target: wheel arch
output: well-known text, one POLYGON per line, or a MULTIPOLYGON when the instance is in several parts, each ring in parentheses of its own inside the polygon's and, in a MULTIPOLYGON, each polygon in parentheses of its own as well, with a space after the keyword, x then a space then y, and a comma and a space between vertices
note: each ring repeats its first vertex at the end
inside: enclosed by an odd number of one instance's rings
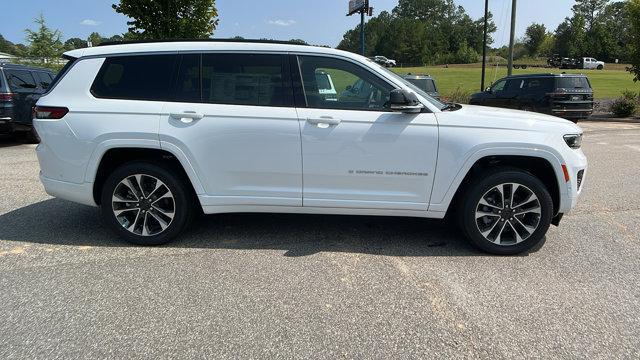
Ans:
POLYGON ((519 169, 527 172, 539 179, 549 191, 553 202, 554 210, 553 215, 557 214, 560 208, 562 199, 562 189, 558 178, 558 174, 553 164, 547 159, 543 157, 526 155, 487 155, 475 161, 458 186, 448 206, 448 212, 455 210, 460 203, 461 198, 472 183, 493 167, 506 167, 519 169))
POLYGON ((116 146, 105 149, 100 155, 94 166, 95 170, 87 174, 93 184, 93 197, 96 204, 100 205, 102 189, 107 178, 116 168, 126 163, 137 161, 147 161, 172 168, 184 179, 195 199, 197 199, 197 195, 204 192, 203 188, 192 167, 187 162, 186 167, 183 160, 179 156, 168 150, 155 147, 133 146, 116 146))

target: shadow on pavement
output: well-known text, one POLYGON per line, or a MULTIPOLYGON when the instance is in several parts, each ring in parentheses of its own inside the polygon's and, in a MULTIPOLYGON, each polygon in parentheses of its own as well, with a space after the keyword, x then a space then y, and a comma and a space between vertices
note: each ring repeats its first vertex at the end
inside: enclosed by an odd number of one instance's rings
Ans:
POLYGON ((23 145, 25 144, 20 136, 16 135, 0 135, 0 148, 11 147, 23 145))
MULTIPOLYGON (((370 254, 389 256, 482 256, 486 255, 471 247, 458 232, 447 226, 444 221, 409 218, 272 214, 224 214, 203 216, 194 225, 190 231, 165 247, 174 248, 205 248, 286 251, 285 256, 304 256, 324 252, 340 252, 370 254)), ((125 247, 132 246, 120 240, 101 224, 98 209, 56 199, 49 199, 0 215, 0 239, 41 244, 104 247, 125 247)))

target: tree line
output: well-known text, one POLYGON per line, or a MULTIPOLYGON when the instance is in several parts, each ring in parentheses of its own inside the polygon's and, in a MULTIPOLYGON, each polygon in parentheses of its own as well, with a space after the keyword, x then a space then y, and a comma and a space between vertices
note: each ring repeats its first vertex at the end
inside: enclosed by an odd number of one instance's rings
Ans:
MULTIPOLYGON (((484 23, 484 18, 472 19, 462 6, 457 6, 453 0, 401 0, 391 13, 384 11, 377 16, 372 18, 365 24, 366 42, 366 56, 383 55, 396 59, 399 63, 408 64, 428 64, 469 63, 476 62, 482 52, 484 23)), ((360 24, 353 29, 346 32, 337 48, 358 53, 360 50, 360 24)), ((494 42, 491 36, 497 29, 490 12, 488 18, 489 45, 494 42)))
POLYGON ((533 23, 527 28, 525 38, 518 44, 517 55, 522 56, 527 55, 533 57, 557 54, 564 57, 594 57, 603 61, 612 62, 617 59, 622 62, 630 61, 633 53, 632 28, 632 3, 628 1, 596 0, 576 0, 572 10, 572 15, 564 20, 552 33, 542 24, 533 23))
MULTIPOLYGON (((431 64, 470 63, 478 61, 482 52, 484 18, 474 19, 467 14, 464 8, 455 4, 454 0, 399 0, 398 5, 390 12, 385 11, 365 23, 367 56, 382 55, 394 58, 402 64, 431 64)), ((533 57, 557 54, 570 57, 590 56, 606 61, 620 60, 631 64, 629 71, 633 73, 636 81, 640 80, 640 0, 575 0, 571 16, 566 18, 552 33, 542 24, 532 24, 528 27, 524 38, 516 43, 515 59, 527 56, 533 57)), ((38 28, 26 30, 27 45, 12 43, 0 35, 0 52, 8 53, 22 58, 29 57, 43 60, 58 58, 63 51, 86 47, 88 41, 95 45, 105 42, 144 39, 185 39, 211 38, 218 24, 218 15, 214 0, 121 0, 112 8, 130 19, 127 33, 105 37, 95 31, 87 39, 71 38, 63 42, 61 32, 48 27, 42 14, 35 21, 38 28)), ((337 48, 359 53, 359 26, 345 33, 337 48)), ((491 13, 488 17, 488 43, 493 44, 492 34, 497 30, 491 13)), ((507 57, 507 47, 491 49, 490 54, 507 57)), ((295 43, 306 44, 305 40, 293 39, 295 43)))

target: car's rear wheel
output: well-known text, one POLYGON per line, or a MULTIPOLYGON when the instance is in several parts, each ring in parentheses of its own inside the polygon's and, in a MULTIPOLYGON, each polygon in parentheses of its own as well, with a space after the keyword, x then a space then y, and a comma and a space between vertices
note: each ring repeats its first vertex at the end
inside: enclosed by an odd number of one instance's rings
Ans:
POLYGON ((598 65, 597 68, 597 70, 603 70, 604 69, 603 65, 598 65))
POLYGON ((553 203, 550 195, 544 184, 537 177, 518 169, 504 168, 486 174, 473 184, 467 192, 459 214, 462 227, 465 234, 472 243, 479 248, 490 253, 504 255, 518 254, 529 250, 542 244, 551 222, 553 211, 553 203))
POLYGON ((156 164, 143 162, 133 162, 117 168, 108 178, 103 187, 101 198, 101 211, 104 222, 116 233, 129 242, 140 245, 160 245, 169 242, 181 233, 189 223, 194 213, 187 186, 182 178, 156 164))

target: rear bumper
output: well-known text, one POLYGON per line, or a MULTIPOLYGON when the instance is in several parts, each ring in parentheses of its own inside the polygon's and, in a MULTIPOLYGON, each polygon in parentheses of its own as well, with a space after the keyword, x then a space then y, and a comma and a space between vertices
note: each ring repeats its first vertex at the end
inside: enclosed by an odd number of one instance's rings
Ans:
POLYGON ((552 115, 563 118, 568 119, 584 119, 589 117, 593 114, 593 109, 551 109, 552 115))
POLYGON ((31 126, 26 124, 14 122, 11 117, 4 117, 0 116, 0 134, 10 134, 16 132, 22 132, 31 130, 31 126))
POLYGON ((0 134, 5 134, 12 133, 13 131, 13 124, 11 118, 5 117, 0 117, 0 134))
POLYGON ((40 180, 44 187, 46 193, 54 197, 82 204, 90 206, 97 206, 93 198, 93 183, 88 183, 78 184, 51 179, 44 176, 40 173, 40 180))

